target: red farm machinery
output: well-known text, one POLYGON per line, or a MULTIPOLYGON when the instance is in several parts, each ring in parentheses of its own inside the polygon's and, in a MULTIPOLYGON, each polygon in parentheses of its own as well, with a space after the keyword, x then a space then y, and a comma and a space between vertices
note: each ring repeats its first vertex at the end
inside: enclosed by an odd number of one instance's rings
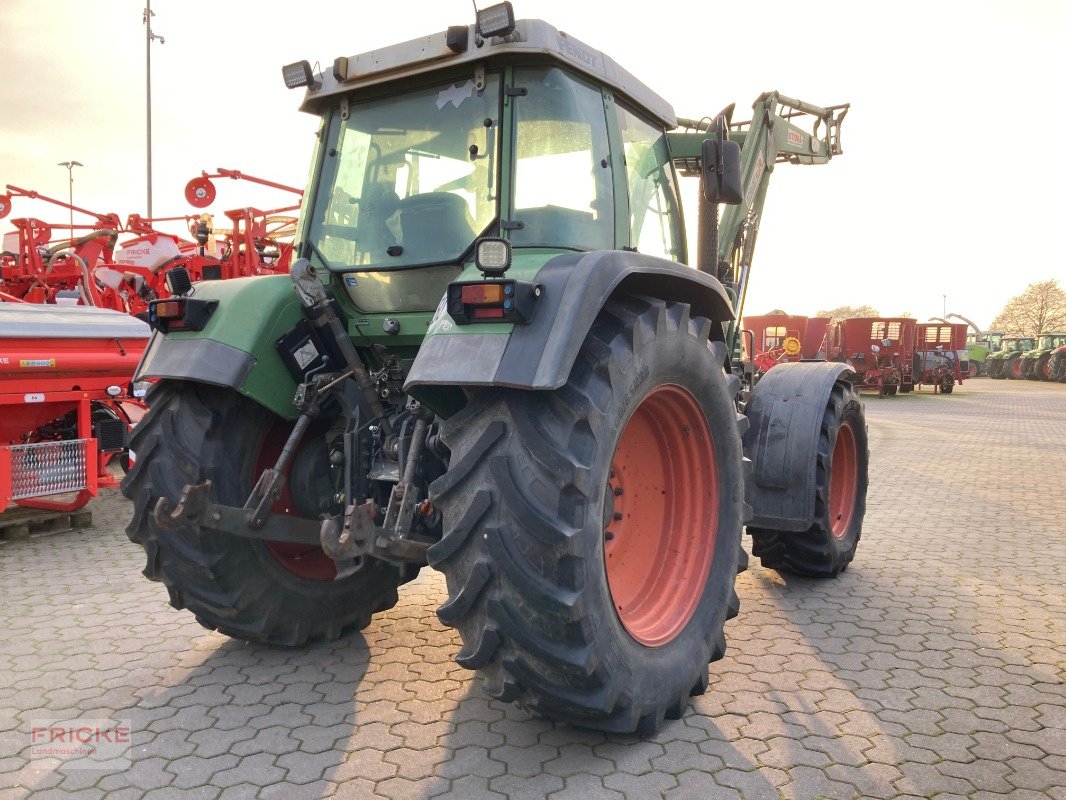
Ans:
MULTIPOLYGON (((150 301, 185 291, 191 282, 287 272, 290 265, 297 204, 267 211, 249 207, 224 212, 231 226, 215 229, 208 214, 152 219, 131 214, 124 225, 116 214, 100 214, 11 184, 0 198, 0 219, 10 214, 15 197, 41 201, 70 212, 70 222, 50 223, 29 216, 12 219, 13 230, 4 235, 0 274, 0 404, 5 407, 0 428, 0 511, 13 503, 51 511, 71 511, 84 505, 101 487, 116 484, 105 467, 116 458, 128 464, 127 435, 145 411, 130 381, 150 331, 138 317, 146 318, 150 301), (157 229, 167 221, 187 224, 195 241, 157 229), (41 500, 58 492, 75 494, 74 500, 41 500), (88 224, 74 224, 74 213, 91 218, 88 224)), ((184 194, 192 206, 204 210, 216 197, 212 178, 241 179, 302 196, 302 190, 224 169, 190 180, 184 194)))
POLYGON ((73 511, 83 506, 102 487, 118 485, 106 468, 111 460, 124 457, 128 430, 140 419, 145 407, 131 397, 130 381, 151 331, 141 320, 110 310, 83 307, 67 308, 19 302, 1 302, 0 307, 0 511, 14 504, 49 511, 73 511))
POLYGON ((827 355, 830 360, 848 363, 856 374, 855 383, 861 388, 877 389, 880 397, 895 395, 897 391, 910 392, 914 386, 913 363, 917 320, 903 317, 878 317, 874 318, 852 318, 838 321, 830 325, 827 336, 827 355))
POLYGON ((913 371, 916 385, 931 385, 936 393, 951 394, 956 384, 961 385, 964 378, 970 376, 967 345, 967 324, 927 322, 917 324, 913 362, 913 371))
MULTIPOLYGON (((209 214, 147 219, 132 213, 123 226, 116 214, 100 214, 9 184, 5 195, 0 195, 0 219, 9 213, 15 196, 39 200, 94 218, 93 224, 50 224, 31 217, 12 219, 15 230, 5 235, 0 274, 0 290, 6 298, 29 302, 97 306, 142 316, 151 300, 169 297, 190 282, 287 273, 290 264, 298 203, 270 210, 245 207, 224 212, 231 226, 216 229, 209 214), (156 226, 170 221, 188 224, 195 241, 160 231, 156 226), (70 237, 56 237, 56 231, 67 229, 70 237), (117 240, 124 235, 132 236, 116 247, 117 240)), ((186 184, 185 197, 196 209, 204 209, 214 201, 217 193, 211 179, 221 177, 246 181, 302 196, 302 190, 221 168, 214 173, 205 173, 186 184)))
POLYGON ((745 338, 744 344, 757 372, 764 373, 777 364, 798 361, 825 360, 825 345, 830 318, 789 315, 782 312, 772 312, 765 315, 745 317, 742 322, 745 338))

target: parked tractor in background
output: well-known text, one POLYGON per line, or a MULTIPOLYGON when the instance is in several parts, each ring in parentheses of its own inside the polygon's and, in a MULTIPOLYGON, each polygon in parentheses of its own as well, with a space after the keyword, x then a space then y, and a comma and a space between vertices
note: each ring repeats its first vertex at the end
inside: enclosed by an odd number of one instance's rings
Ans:
POLYGON ((1004 333, 1002 332, 983 331, 971 320, 959 314, 949 313, 945 322, 953 318, 959 320, 967 325, 970 330, 967 336, 967 346, 970 378, 982 376, 987 374, 986 361, 990 354, 999 350, 1004 333))
POLYGON ((779 163, 824 164, 841 153, 840 131, 847 105, 822 108, 771 92, 757 98, 751 122, 732 122, 732 108, 700 120, 678 119, 669 104, 607 56, 538 20, 515 21, 508 2, 476 12, 478 22, 336 61, 316 76, 306 60, 283 68, 289 87, 308 87, 302 108, 322 118, 291 275, 200 282, 185 296, 150 304, 154 335, 137 377, 155 379, 149 413, 133 434, 137 463, 122 485, 135 510, 127 534, 147 551, 146 576, 166 583, 173 605, 190 609, 201 624, 240 639, 294 646, 351 632, 397 602, 397 588, 429 563, 446 574, 448 597, 437 617, 462 635, 458 663, 481 673, 488 694, 566 723, 616 732, 651 733, 708 687, 707 665, 725 653, 724 622, 735 614, 744 522, 765 565, 806 575, 833 577, 854 558, 865 509, 869 447, 864 413, 844 363, 781 364, 750 388, 737 362, 737 327, 769 177, 779 163), (698 269, 688 268, 676 170, 701 178, 698 269))
POLYGON ((1060 347, 1052 353, 1048 363, 1048 380, 1066 383, 1066 347, 1060 347))
POLYGON ((837 321, 829 326, 827 337, 827 356, 831 361, 847 363, 857 376, 855 382, 858 387, 877 389, 879 397, 894 396, 898 391, 906 393, 913 390, 915 378, 913 374, 916 320, 909 318, 853 318, 837 321))
POLYGON ((1066 333, 1049 333, 1039 335, 1035 348, 1023 354, 1021 358, 1021 370, 1022 376, 1030 380, 1038 380, 1047 381, 1051 380, 1051 359, 1055 352, 1066 345, 1066 333))
POLYGON ((980 336, 971 331, 967 337, 967 355, 969 366, 969 378, 987 376, 987 360, 990 354, 996 352, 1000 349, 1004 332, 985 332, 980 336))
POLYGON ((1003 337, 999 350, 989 355, 986 362, 989 377, 996 379, 1020 379, 1024 376, 1021 371, 1023 354, 1035 348, 1036 340, 1032 337, 1003 337))
POLYGON ((773 312, 759 316, 746 316, 741 322, 742 334, 745 338, 742 343, 758 374, 763 374, 777 364, 805 360, 825 360, 824 351, 828 326, 830 321, 829 317, 812 317, 789 315, 782 312, 773 312))
POLYGON ((966 346, 967 324, 926 322, 917 324, 913 371, 916 385, 932 385, 936 393, 951 394, 956 384, 961 385, 964 378, 970 375, 968 353, 966 346))

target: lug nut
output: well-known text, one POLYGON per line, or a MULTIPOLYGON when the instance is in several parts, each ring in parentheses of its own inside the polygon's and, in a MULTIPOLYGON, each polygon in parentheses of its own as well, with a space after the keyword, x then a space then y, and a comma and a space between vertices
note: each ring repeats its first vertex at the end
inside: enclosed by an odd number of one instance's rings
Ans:
POLYGON ((614 534, 610 531, 609 530, 604 532, 604 538, 606 541, 610 541, 614 539, 614 534))

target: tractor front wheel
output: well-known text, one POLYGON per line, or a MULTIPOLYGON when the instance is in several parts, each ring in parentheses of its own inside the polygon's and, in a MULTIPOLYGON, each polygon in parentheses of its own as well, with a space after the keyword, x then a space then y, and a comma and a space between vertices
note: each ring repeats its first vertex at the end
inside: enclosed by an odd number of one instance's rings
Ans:
MULTIPOLYGON (((144 575, 167 586, 172 606, 189 609, 203 626, 241 640, 293 646, 317 640, 331 640, 367 625, 374 612, 389 608, 397 602, 397 586, 410 575, 399 568, 371 558, 355 574, 337 581, 334 566, 319 548, 240 537, 196 526, 168 530, 156 526, 152 513, 160 496, 176 502, 184 485, 208 478, 213 482, 213 502, 241 507, 250 493, 268 451, 276 446, 277 430, 286 424, 234 390, 194 383, 166 381, 154 385, 148 398, 150 410, 133 431, 131 447, 137 455, 133 468, 123 481, 121 490, 134 503, 134 514, 126 532, 130 539, 144 548, 147 558, 144 575)), ((292 504, 292 491, 287 484, 282 494, 283 502, 292 504)), ((295 512, 275 506, 274 513, 295 512)), ((314 476, 313 464, 304 473, 314 476)), ((318 503, 317 496, 303 503, 318 503)))
POLYGON ((594 323, 565 385, 550 393, 494 388, 474 392, 466 408, 444 423, 442 435, 452 454, 450 470, 431 486, 431 500, 443 513, 446 534, 429 552, 430 563, 446 575, 449 599, 437 612, 442 623, 458 628, 464 643, 456 661, 481 673, 487 693, 565 723, 607 731, 651 733, 666 719, 680 718, 691 695, 703 693, 708 683, 707 664, 725 654, 724 621, 737 613, 735 586, 744 508, 743 458, 735 399, 740 382, 724 373, 726 345, 708 341, 712 323, 689 315, 689 306, 648 298, 628 298, 607 304, 594 323))
POLYGON ((812 577, 833 577, 845 569, 854 557, 861 534, 867 493, 869 460, 868 437, 863 407, 852 385, 845 381, 837 381, 832 390, 821 424, 817 455, 817 481, 814 522, 806 532, 777 531, 748 527, 753 539, 753 554, 759 557, 763 566, 785 572, 812 577))

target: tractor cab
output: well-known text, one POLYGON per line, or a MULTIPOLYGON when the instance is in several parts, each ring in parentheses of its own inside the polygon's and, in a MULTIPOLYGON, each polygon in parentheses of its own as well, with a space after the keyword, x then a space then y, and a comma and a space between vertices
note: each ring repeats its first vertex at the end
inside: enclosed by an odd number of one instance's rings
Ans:
POLYGON ((1052 351, 1062 346, 1066 345, 1066 333, 1041 334, 1036 350, 1041 351, 1052 351))
POLYGON ((540 20, 521 20, 490 36, 479 26, 457 26, 437 35, 338 60, 330 74, 314 76, 301 63, 285 68, 287 84, 309 87, 302 109, 320 115, 322 120, 298 237, 303 258, 337 276, 354 307, 363 313, 433 311, 447 288, 474 258, 475 241, 487 238, 503 240, 513 256, 516 275, 562 252, 629 249, 675 261, 685 261, 683 227, 675 175, 664 132, 678 124, 669 104, 604 55, 590 49, 540 20))
POLYGON ((1026 352, 1032 349, 1035 345, 1035 339, 1031 337, 1003 337, 1002 342, 1001 351, 1007 353, 1026 352))

